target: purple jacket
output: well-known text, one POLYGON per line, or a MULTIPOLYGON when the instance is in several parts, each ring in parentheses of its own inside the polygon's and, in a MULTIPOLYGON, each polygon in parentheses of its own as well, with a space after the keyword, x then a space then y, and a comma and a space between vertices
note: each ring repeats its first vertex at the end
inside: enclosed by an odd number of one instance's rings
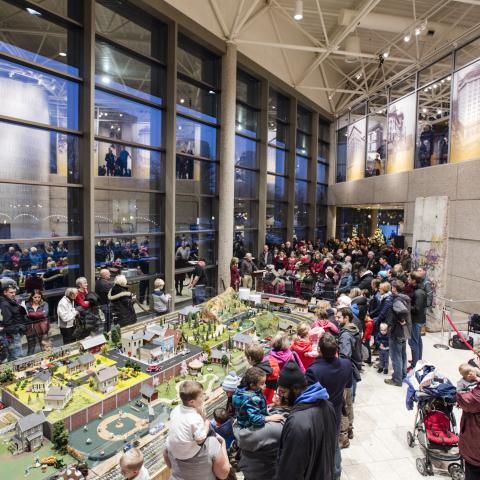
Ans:
POLYGON ((279 351, 271 350, 268 355, 276 359, 279 365, 280 372, 287 363, 292 360, 296 362, 302 372, 305 373, 305 369, 302 363, 299 358, 297 353, 291 350, 287 349, 288 350, 283 350, 279 351))

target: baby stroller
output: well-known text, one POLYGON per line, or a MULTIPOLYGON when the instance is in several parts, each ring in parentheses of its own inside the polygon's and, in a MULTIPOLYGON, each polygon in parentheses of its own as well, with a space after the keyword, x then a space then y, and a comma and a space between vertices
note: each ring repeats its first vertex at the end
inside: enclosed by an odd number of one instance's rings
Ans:
POLYGON ((463 480, 465 475, 463 461, 459 453, 458 446, 459 439, 453 408, 456 402, 456 390, 453 384, 445 377, 435 372, 435 366, 419 361, 412 373, 408 376, 406 381, 408 385, 407 396, 407 409, 412 410, 415 403, 417 404, 413 432, 407 431, 407 443, 413 449, 417 440, 425 454, 425 458, 416 458, 416 467, 418 472, 424 476, 433 476, 433 462, 448 464, 447 469, 449 474, 453 480, 463 480))

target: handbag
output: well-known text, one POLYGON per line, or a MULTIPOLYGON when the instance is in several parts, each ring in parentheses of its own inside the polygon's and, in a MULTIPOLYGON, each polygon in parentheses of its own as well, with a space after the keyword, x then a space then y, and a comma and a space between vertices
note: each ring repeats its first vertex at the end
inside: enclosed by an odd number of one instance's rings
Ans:
MULTIPOLYGON (((463 342, 459 336, 455 334, 452 337, 449 341, 449 344, 451 348, 458 349, 467 350, 469 349, 467 345, 463 342)), ((469 335, 467 340, 471 347, 473 347, 474 341, 474 339, 470 336, 469 335)))

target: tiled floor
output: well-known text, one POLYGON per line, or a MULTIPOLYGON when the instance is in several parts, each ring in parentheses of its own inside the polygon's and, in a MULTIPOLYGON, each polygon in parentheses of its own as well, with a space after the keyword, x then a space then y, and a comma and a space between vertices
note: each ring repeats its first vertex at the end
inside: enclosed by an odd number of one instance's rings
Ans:
MULTIPOLYGON (((342 480, 396 480, 403 479, 414 480, 424 478, 417 472, 415 464, 416 458, 423 456, 421 449, 417 446, 412 449, 407 445, 406 436, 408 430, 412 430, 414 421, 414 411, 407 411, 405 404, 406 386, 400 388, 384 384, 385 375, 378 374, 373 367, 365 367, 362 382, 358 384, 356 400, 354 406, 354 430, 355 436, 349 448, 342 450, 343 467, 342 480)), ((443 373, 455 383, 458 379, 458 365, 473 356, 466 351, 437 349, 432 346, 440 340, 439 334, 427 334, 424 338, 424 359, 436 365, 438 370, 443 373)), ((435 476, 430 478, 434 479, 447 478, 434 467, 435 476)), ((461 416, 457 411, 457 420, 461 416)))

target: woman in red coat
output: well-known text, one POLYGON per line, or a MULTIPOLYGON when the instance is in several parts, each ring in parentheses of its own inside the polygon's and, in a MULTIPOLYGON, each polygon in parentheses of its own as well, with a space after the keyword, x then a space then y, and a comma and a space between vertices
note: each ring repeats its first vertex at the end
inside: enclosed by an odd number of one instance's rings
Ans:
POLYGON ((233 257, 231 261, 230 268, 230 272, 231 276, 230 281, 230 287, 234 289, 236 291, 238 291, 240 283, 240 274, 238 266, 239 261, 237 257, 233 257))

